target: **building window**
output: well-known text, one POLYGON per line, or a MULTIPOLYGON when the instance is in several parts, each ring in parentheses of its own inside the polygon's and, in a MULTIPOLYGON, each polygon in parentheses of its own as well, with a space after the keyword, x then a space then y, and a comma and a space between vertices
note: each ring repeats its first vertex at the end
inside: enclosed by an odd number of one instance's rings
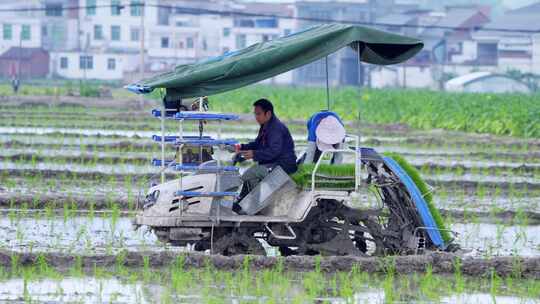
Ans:
POLYGON ((172 7, 163 5, 158 8, 158 25, 169 25, 169 18, 172 12, 172 7))
POLYGON ((273 18, 269 18, 271 19, 256 19, 255 22, 255 27, 260 28, 277 28, 278 26, 278 24, 277 19, 273 18))
POLYGON ((94 25, 94 39, 97 40, 102 40, 103 38, 103 32, 102 25, 94 25))
POLYGON ((238 49, 245 48, 246 46, 246 35, 244 34, 240 34, 236 35, 236 48, 238 49))
POLYGON ((21 40, 30 40, 31 38, 31 32, 30 25, 22 25, 21 32, 21 40))
POLYGON ((498 55, 499 57, 497 43, 478 43, 477 46, 477 64, 486 65, 497 65, 498 61, 498 55))
POLYGON ((119 16, 121 12, 121 7, 120 0, 111 0, 111 15, 114 16, 119 16))
POLYGON ((96 0, 86 0, 86 15, 88 16, 92 16, 96 15, 96 0))
POLYGON ((87 69, 85 70, 93 69, 93 56, 80 56, 80 69, 83 70, 87 69))
POLYGON ((235 19, 234 22, 234 26, 237 27, 243 27, 254 28, 255 26, 255 21, 251 19, 235 19))
POLYGON ((68 67, 68 58, 66 57, 61 57, 60 60, 60 69, 67 69, 68 67))
POLYGON ((223 35, 224 37, 228 37, 230 34, 230 28, 223 28, 223 35))
POLYGON ((142 8, 142 3, 139 1, 131 1, 130 4, 130 10, 131 16, 141 16, 142 8))
POLYGON ((45 5, 45 15, 48 16, 62 16, 62 4, 60 3, 50 3, 45 5))
POLYGON ((117 41, 121 40, 120 27, 121 26, 114 25, 112 26, 111 27, 111 40, 116 41, 117 41))
POLYGON ((130 33, 130 40, 133 41, 138 41, 140 38, 140 32, 138 28, 131 28, 130 33))
POLYGON ((107 61, 107 69, 110 70, 115 70, 116 68, 116 60, 113 58, 109 58, 107 61))
POLYGON ((169 38, 167 37, 161 37, 161 48, 169 48, 169 38))
POLYGON ((176 21, 175 25, 178 27, 188 27, 192 26, 192 22, 184 20, 179 20, 181 21, 176 21))
POLYGON ((188 37, 186 41, 186 48, 190 49, 194 47, 194 42, 192 37, 188 37))
POLYGON ((46 25, 42 25, 41 30, 41 36, 43 37, 47 37, 48 35, 48 29, 46 25))
POLYGON ((6 40, 11 40, 12 38, 12 25, 10 24, 3 24, 3 39, 6 40))

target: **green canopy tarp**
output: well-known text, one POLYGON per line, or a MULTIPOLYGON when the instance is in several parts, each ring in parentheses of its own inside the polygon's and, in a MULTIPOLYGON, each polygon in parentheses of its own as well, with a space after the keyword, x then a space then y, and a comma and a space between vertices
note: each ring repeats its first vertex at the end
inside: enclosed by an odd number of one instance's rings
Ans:
POLYGON ((206 96, 239 88, 274 76, 283 73, 325 57, 346 46, 351 46, 358 52, 359 47, 362 61, 373 64, 384 65, 400 63, 410 58, 423 48, 423 44, 420 40, 364 27, 340 24, 326 24, 312 27, 306 30, 265 42, 255 44, 243 49, 199 62, 193 64, 179 65, 173 71, 143 80, 127 88, 138 93, 147 93, 156 88, 167 88, 167 95, 183 98, 206 96))

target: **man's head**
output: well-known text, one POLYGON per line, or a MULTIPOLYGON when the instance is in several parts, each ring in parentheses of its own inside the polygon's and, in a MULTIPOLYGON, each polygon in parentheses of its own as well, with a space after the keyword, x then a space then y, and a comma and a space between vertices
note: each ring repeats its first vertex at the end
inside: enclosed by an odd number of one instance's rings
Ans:
POLYGON ((254 113, 256 121, 261 125, 262 125, 269 121, 272 117, 274 115, 272 103, 268 100, 263 98, 258 100, 253 104, 254 108, 254 113))

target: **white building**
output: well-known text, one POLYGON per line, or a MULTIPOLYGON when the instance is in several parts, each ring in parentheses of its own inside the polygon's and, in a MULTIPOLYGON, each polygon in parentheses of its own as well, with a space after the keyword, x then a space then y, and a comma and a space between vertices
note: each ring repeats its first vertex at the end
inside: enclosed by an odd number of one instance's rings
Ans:
POLYGON ((483 58, 492 58, 492 64, 498 66, 498 71, 502 73, 508 70, 519 70, 525 73, 540 73, 540 63, 536 56, 535 50, 539 47, 536 38, 537 34, 531 33, 540 31, 540 26, 538 22, 538 17, 540 14, 540 1, 533 4, 511 11, 500 17, 485 25, 483 30, 476 33, 473 37, 478 46, 478 52, 477 57, 480 61, 483 58), (497 31, 494 29, 504 29, 504 31, 497 31))
POLYGON ((158 16, 157 23, 149 29, 148 54, 154 66, 157 61, 163 66, 173 67, 177 64, 192 63, 199 59, 215 56, 221 54, 220 39, 222 17, 218 14, 204 12, 208 10, 214 10, 225 9, 221 3, 209 1, 186 1, 161 1, 158 10, 158 16))
MULTIPOLYGON (((36 12, 16 12, 18 13, 3 11, 5 12, 0 12, 0 54, 12 47, 35 48, 41 47, 41 25, 39 18, 36 18, 36 12)), ((0 1, 0 9, 5 10, 20 7, 20 3, 9 1, 0 1)), ((30 6, 35 3, 28 1, 26 5, 30 6)))
MULTIPOLYGON (((141 26, 141 20, 142 8, 139 1, 101 0, 79 0, 79 5, 87 8, 79 10, 79 15, 82 45, 81 50, 91 49, 100 50, 112 49, 125 50, 137 50, 140 48, 141 26)), ((147 6, 144 10, 144 24, 149 28, 156 24, 157 16, 157 7, 147 6)))
POLYGON ((139 57, 137 53, 128 54, 124 53, 83 52, 75 51, 68 51, 64 52, 50 52, 50 71, 54 76, 72 79, 90 79, 113 80, 122 80, 125 72, 132 71, 137 65, 139 57))
POLYGON ((48 51, 53 50, 73 50, 81 47, 78 35, 79 25, 78 18, 76 10, 62 10, 66 7, 77 7, 79 0, 30 0, 17 2, 15 1, 0 1, 0 23, 0 53, 11 47, 36 48, 42 48, 48 51), (27 8, 32 10, 26 11, 9 11, 9 9, 22 9, 27 8))
MULTIPOLYGON (((282 36, 289 35, 297 30, 296 20, 284 18, 267 17, 264 15, 283 15, 291 17, 295 16, 295 7, 291 4, 269 3, 235 3, 231 6, 233 10, 256 13, 263 15, 254 17, 248 16, 226 17, 221 18, 220 38, 221 40, 220 44, 222 53, 233 51, 244 48, 257 43, 272 40, 282 36)), ((265 83, 278 84, 291 84, 293 81, 293 72, 291 71, 274 77, 263 82, 265 83)))

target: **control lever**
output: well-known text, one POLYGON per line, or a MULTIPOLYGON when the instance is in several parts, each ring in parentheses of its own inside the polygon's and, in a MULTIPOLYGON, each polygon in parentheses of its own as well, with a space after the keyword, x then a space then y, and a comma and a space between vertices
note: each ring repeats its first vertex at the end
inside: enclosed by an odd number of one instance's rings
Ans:
POLYGON ((241 163, 247 160, 242 156, 242 154, 240 153, 235 153, 232 159, 233 166, 234 166, 238 163, 241 163))

